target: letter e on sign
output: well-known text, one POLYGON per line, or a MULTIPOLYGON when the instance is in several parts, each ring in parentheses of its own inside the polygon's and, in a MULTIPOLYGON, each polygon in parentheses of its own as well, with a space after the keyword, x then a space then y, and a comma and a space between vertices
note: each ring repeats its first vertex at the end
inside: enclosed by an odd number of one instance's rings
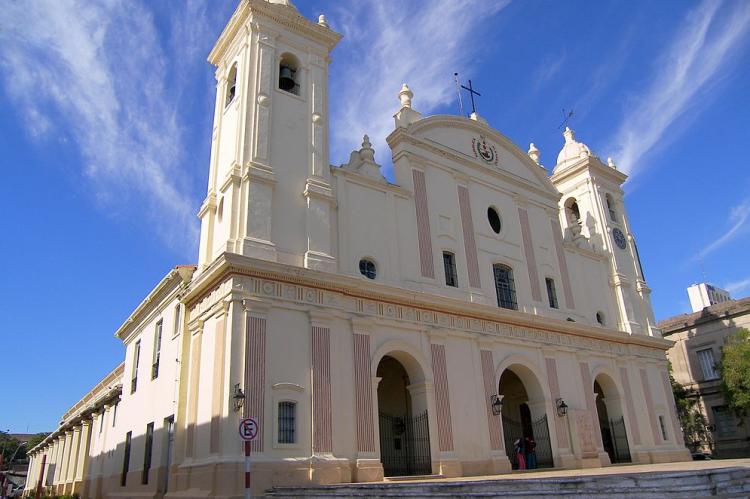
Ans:
POLYGON ((241 420, 239 427, 239 433, 243 441, 252 441, 256 439, 258 434, 259 426, 257 422, 254 418, 247 418, 241 420))

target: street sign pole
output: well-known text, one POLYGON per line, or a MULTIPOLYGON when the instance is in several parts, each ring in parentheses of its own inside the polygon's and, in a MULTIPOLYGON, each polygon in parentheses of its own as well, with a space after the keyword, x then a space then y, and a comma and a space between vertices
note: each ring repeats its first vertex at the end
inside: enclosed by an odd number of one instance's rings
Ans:
POLYGON ((256 439, 259 431, 259 426, 257 422, 254 418, 245 418, 240 421, 239 430, 240 437, 244 441, 245 461, 245 491, 244 495, 245 499, 252 499, 251 486, 251 476, 250 472, 251 468, 250 460, 251 450, 251 442, 256 439))
POLYGON ((251 484, 250 462, 251 446, 251 441, 244 441, 245 459, 245 493, 244 495, 245 499, 252 499, 251 484))

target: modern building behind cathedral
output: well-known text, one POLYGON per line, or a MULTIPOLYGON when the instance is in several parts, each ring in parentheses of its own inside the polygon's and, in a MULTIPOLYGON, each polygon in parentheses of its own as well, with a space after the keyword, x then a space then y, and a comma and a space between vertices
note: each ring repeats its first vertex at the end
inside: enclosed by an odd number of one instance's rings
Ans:
POLYGON ((237 426, 242 418, 253 417, 261 430, 251 446, 252 484, 256 495, 276 485, 382 481, 385 477, 420 475, 452 477, 508 473, 522 465, 513 451, 515 441, 534 438, 537 468, 587 468, 627 462, 651 463, 689 459, 675 412, 665 353, 671 344, 656 330, 649 294, 623 200, 624 175, 611 160, 603 162, 567 128, 551 177, 532 143, 526 153, 479 116, 423 116, 410 87, 394 88, 394 127, 388 138, 395 180, 384 179, 367 135, 342 166, 329 164, 328 72, 331 52, 341 38, 322 17, 316 22, 305 19, 287 0, 242 0, 208 58, 216 68, 217 88, 207 194, 198 212, 201 228, 198 265, 172 268, 115 333, 125 346, 124 361, 66 413, 58 429, 33 450, 27 492, 39 486, 86 497, 242 497, 244 484, 244 453, 237 426))

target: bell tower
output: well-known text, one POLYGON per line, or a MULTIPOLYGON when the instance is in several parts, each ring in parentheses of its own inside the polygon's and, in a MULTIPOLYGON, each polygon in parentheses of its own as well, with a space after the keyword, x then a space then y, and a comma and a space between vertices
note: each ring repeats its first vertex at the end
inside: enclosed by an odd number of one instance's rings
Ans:
POLYGON ((334 272, 336 265, 331 219, 334 200, 331 188, 328 155, 328 70, 330 52, 342 37, 329 28, 324 16, 313 22, 303 17, 289 0, 242 0, 207 59, 216 67, 217 86, 207 195, 198 213, 201 223, 199 269, 205 268, 224 252, 334 272))
POLYGON ((612 291, 618 317, 617 324, 609 324, 632 334, 659 335, 654 331, 655 321, 650 299, 650 289, 646 284, 634 236, 631 231, 624 203, 624 194, 621 187, 628 176, 618 170, 610 157, 606 165, 583 143, 576 141, 574 131, 567 127, 563 133, 565 142, 558 156, 551 180, 562 195, 560 202, 560 220, 567 240, 576 242, 596 251, 604 253, 608 257, 609 271, 609 284, 612 291))

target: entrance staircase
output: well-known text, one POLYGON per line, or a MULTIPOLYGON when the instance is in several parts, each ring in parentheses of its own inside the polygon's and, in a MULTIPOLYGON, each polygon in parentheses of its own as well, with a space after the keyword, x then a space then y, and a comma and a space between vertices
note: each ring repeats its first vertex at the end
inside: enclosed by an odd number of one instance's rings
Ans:
POLYGON ((740 498, 750 498, 750 467, 744 466, 704 469, 688 469, 690 463, 685 463, 685 469, 678 471, 641 471, 641 467, 629 473, 624 466, 621 473, 594 474, 584 475, 571 472, 564 476, 534 478, 531 473, 522 477, 515 474, 512 478, 464 479, 449 479, 418 481, 398 481, 302 487, 277 487, 268 491, 266 497, 297 498, 395 498, 399 497, 432 499, 437 498, 553 497, 588 498, 630 498, 649 499, 702 497, 713 496, 740 498))

